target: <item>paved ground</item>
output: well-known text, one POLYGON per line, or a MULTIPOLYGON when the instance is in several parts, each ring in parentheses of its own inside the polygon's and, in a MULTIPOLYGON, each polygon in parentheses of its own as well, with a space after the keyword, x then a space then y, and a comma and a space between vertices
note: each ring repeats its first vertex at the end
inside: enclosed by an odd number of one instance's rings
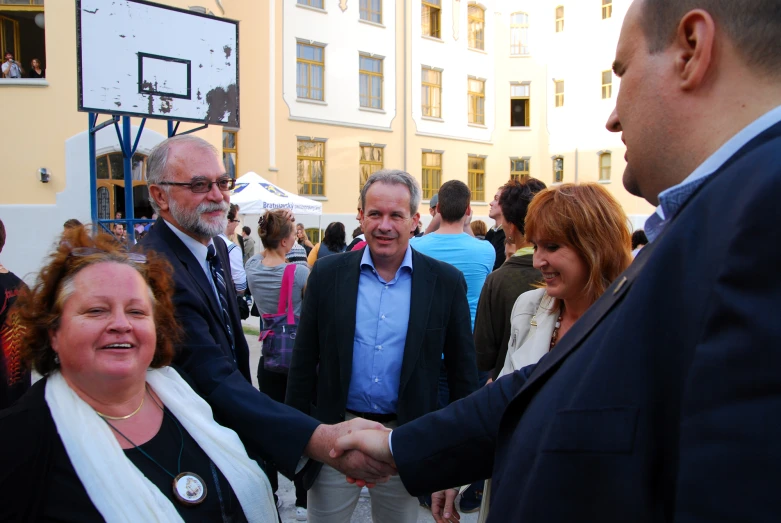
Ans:
MULTIPOLYGON (((278 495, 283 504, 280 510, 283 523, 295 523, 295 496, 293 484, 280 474, 278 495)), ((371 523, 371 508, 368 493, 363 492, 350 523, 371 523)), ((257 382, 255 376, 260 357, 261 344, 257 339, 257 335, 246 335, 250 350, 250 366, 253 376, 253 383, 257 388, 257 382)), ((430 511, 421 506, 418 519, 418 523, 429 523, 433 521, 430 511)), ((461 514, 461 523, 475 523, 477 519, 477 513, 461 514)), ((247 327, 258 330, 259 318, 250 317, 242 323, 247 327)))

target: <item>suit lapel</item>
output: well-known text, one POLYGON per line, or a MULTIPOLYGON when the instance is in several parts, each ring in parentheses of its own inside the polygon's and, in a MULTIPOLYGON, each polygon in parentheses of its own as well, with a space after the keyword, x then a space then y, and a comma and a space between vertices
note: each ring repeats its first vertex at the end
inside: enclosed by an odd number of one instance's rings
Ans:
POLYGON ((429 263, 413 249, 412 254, 412 280, 410 298, 410 313, 403 357, 398 397, 401 398, 405 387, 412 375, 416 367, 428 322, 429 313, 431 309, 437 277, 436 273, 432 271, 429 263))
MULTIPOLYGON (((340 381, 343 391, 349 390, 352 369, 353 351, 355 334, 358 291, 362 253, 360 256, 340 255, 342 259, 337 268, 334 282, 333 287, 331 310, 335 312, 336 345, 339 359, 340 381)), ((324 311, 325 315, 330 315, 330 311, 324 311)))
POLYGON ((153 226, 158 229, 163 240, 184 267, 186 272, 194 281, 217 318, 222 322, 222 312, 210 283, 207 279, 201 265, 189 249, 164 222, 162 218, 158 218, 158 222, 153 226))

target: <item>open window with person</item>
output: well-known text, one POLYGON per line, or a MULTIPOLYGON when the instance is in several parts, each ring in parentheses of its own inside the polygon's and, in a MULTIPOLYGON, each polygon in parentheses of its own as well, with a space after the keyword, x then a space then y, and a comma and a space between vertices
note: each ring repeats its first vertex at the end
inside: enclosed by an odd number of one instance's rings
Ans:
POLYGON ((0 0, 0 52, 2 52, 2 65, 0 69, 0 80, 15 80, 25 78, 45 78, 45 31, 44 0, 0 0))

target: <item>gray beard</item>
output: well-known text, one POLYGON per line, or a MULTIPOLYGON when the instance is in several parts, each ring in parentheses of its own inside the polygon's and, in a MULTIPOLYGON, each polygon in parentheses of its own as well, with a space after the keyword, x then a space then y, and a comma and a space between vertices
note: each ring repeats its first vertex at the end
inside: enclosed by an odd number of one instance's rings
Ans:
POLYGON ((182 209, 178 204, 175 199, 169 199, 169 208, 172 216, 184 230, 194 236, 204 240, 208 240, 222 233, 226 228, 228 224, 227 213, 229 209, 229 204, 225 201, 219 204, 213 203, 203 202, 192 212, 182 209), (223 215, 217 222, 210 222, 202 219, 202 213, 211 212, 216 210, 223 211, 223 215))

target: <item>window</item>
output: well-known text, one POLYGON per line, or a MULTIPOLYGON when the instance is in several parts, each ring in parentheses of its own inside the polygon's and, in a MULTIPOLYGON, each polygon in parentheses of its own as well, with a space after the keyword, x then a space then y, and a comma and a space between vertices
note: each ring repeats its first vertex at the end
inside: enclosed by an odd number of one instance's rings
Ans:
POLYGON ((485 24, 485 11, 480 7, 476 5, 469 5, 468 10, 468 47, 474 49, 484 50, 485 24))
POLYGON ((469 157, 468 162, 468 185, 471 192, 472 201, 485 201, 485 158, 477 157, 469 157))
POLYGON ((468 123, 485 125, 485 81, 477 79, 469 78, 468 81, 468 123))
POLYGON ((563 32, 564 28, 564 6, 557 6, 555 12, 555 19, 556 17, 555 24, 556 32, 563 32))
POLYGON ((529 100, 530 84, 511 84, 511 97, 510 101, 511 111, 511 127, 527 127, 530 125, 529 120, 529 100))
MULTIPOLYGON (((96 157, 96 166, 98 213, 98 219, 113 219, 117 212, 121 212, 123 216, 127 216, 125 202, 124 159, 121 152, 115 152, 96 157)), ((153 211, 149 202, 149 197, 146 182, 146 166, 147 156, 137 153, 132 156, 131 167, 131 172, 134 208, 134 214, 135 218, 146 217, 151 218, 153 211)))
POLYGON ((382 109, 383 103, 382 82, 383 84, 383 63, 382 59, 373 58, 365 55, 359 55, 359 73, 360 95, 360 106, 377 109, 382 109))
MULTIPOLYGON (((0 0, 0 50, 3 62, 6 51, 12 53, 13 59, 21 65, 20 76, 14 78, 32 78, 31 74, 33 58, 37 60, 45 77, 46 64, 44 18, 44 0, 0 0)), ((0 73, 0 82, 4 74, 0 73)), ((10 77, 7 81, 14 81, 10 77)), ((16 74, 16 68, 12 71, 16 74)))
POLYGON ((612 97, 612 80, 613 74, 612 70, 607 70, 602 72, 602 99, 608 99, 612 97))
POLYGON ((314 244, 321 242, 321 230, 318 228, 306 228, 305 232, 310 241, 314 244))
POLYGON ((423 116, 438 118, 442 118, 441 105, 441 86, 442 72, 424 66, 421 71, 422 93, 422 112, 423 116))
POLYGON ((422 35, 437 38, 441 38, 441 0, 422 0, 422 13, 421 17, 422 27, 422 35))
POLYGON ((360 152, 359 183, 359 189, 362 190, 369 176, 373 173, 383 168, 384 164, 384 154, 383 147, 367 145, 360 145, 360 152))
POLYGON ((323 4, 324 0, 297 0, 297 4, 304 5, 317 8, 322 9, 324 8, 323 4))
POLYGON ((424 152, 422 155, 422 199, 431 199, 438 191, 441 185, 442 163, 442 154, 434 152, 424 152))
POLYGON ((528 14, 521 12, 511 14, 511 45, 510 54, 514 56, 525 56, 530 54, 529 47, 529 39, 528 35, 529 31, 528 14))
POLYGON ((612 156, 610 152, 606 152, 599 155, 600 172, 599 179, 601 181, 609 181, 611 178, 611 172, 612 156))
POLYGON ((306 44, 299 42, 297 45, 297 97, 323 101, 324 99, 324 48, 320 46, 306 44))
POLYGON ((555 107, 564 107, 564 80, 554 81, 555 85, 555 107))
POLYGON ((226 174, 232 178, 237 178, 237 131, 227 130, 222 131, 223 139, 222 143, 223 149, 223 160, 226 170, 226 174))
POLYGON ((377 23, 382 23, 382 0, 360 0, 360 19, 377 23))
POLYGON ((530 161, 529 158, 511 158, 511 168, 510 179, 519 181, 523 182, 529 178, 529 165, 530 161))
POLYGON ((563 183, 564 165, 564 160, 562 156, 557 156, 553 158, 553 179, 554 183, 563 183))
POLYGON ((612 0, 602 0, 602 19, 607 19, 612 17, 612 0))
POLYGON ((325 141, 298 140, 297 145, 297 177, 298 193, 304 195, 313 195, 324 196, 325 141))

